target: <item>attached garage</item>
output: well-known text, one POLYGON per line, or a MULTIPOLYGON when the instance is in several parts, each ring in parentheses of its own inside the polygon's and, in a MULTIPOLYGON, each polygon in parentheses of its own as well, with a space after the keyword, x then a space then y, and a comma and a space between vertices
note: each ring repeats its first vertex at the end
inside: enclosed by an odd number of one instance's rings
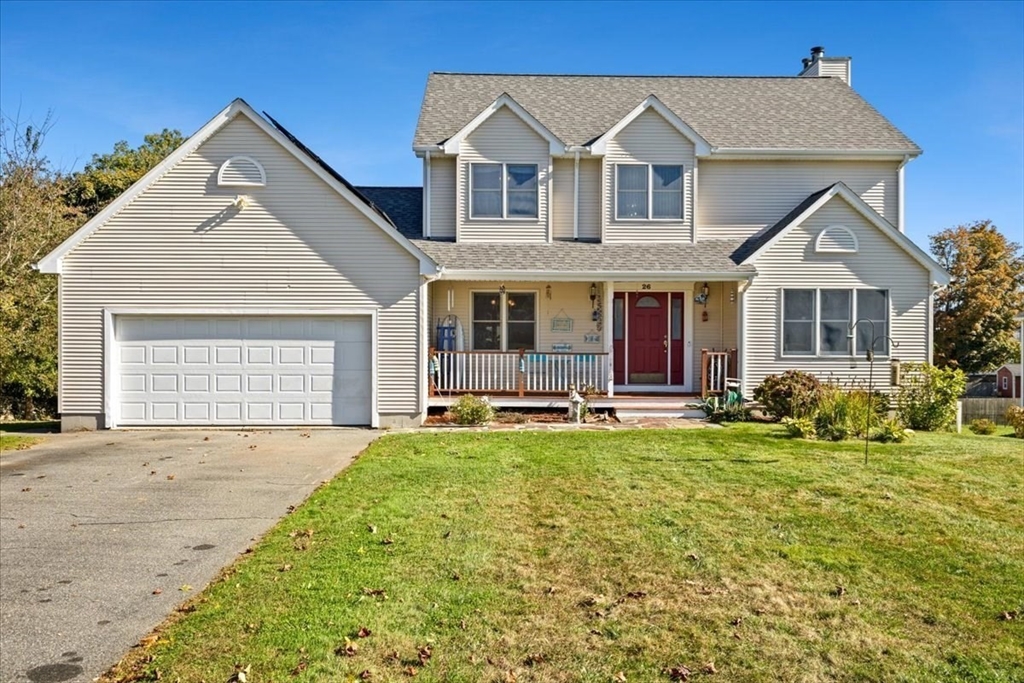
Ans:
POLYGON ((420 424, 426 409, 425 330, 426 280, 437 273, 437 265, 402 234, 387 214, 283 129, 238 99, 39 263, 40 272, 59 274, 59 406, 63 430, 157 426, 301 426, 324 425, 399 427, 420 424))
POLYGON ((327 315, 120 315, 113 315, 112 371, 111 414, 114 426, 221 425, 370 425, 374 413, 372 315, 347 316, 327 315))

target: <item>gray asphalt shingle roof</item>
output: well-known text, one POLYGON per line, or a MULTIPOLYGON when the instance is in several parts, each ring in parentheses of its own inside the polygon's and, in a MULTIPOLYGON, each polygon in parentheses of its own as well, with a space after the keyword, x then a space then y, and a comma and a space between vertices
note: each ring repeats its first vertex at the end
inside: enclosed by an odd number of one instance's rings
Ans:
POLYGON ((548 243, 468 243, 414 239, 413 243, 439 264, 450 270, 489 270, 560 273, 620 273, 729 274, 743 275, 755 272, 752 266, 740 266, 730 257, 739 244, 740 240, 707 240, 696 243, 651 243, 617 244, 559 241, 548 243))
POLYGON ((697 243, 611 244, 559 241, 551 243, 456 243, 452 241, 422 239, 422 189, 415 187, 361 187, 355 189, 385 214, 403 235, 440 265, 452 270, 492 270, 567 273, 619 272, 628 273, 640 272, 745 274, 755 272, 751 266, 739 266, 732 256, 740 247, 742 240, 707 240, 697 243))
POLYGON ((505 92, 567 145, 584 145, 599 138, 652 93, 714 147, 732 148, 832 150, 887 150, 903 153, 919 153, 921 149, 839 78, 757 77, 680 77, 466 74, 435 72, 429 76, 414 139, 414 146, 436 145, 451 137, 505 92))
POLYGON ((782 232, 805 211, 836 185, 833 184, 808 196, 776 223, 757 232, 741 244, 732 255, 733 260, 740 264, 759 250, 765 245, 782 232))

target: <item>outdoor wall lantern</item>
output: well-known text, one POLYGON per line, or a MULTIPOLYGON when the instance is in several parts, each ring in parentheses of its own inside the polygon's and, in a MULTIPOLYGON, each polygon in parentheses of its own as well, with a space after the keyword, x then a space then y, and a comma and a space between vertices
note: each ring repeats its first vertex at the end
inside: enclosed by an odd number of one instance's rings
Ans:
POLYGON ((696 303, 703 305, 706 310, 709 297, 710 288, 707 282, 704 282, 700 290, 699 294, 696 295, 694 299, 696 303))
POLYGON ((547 300, 551 300, 552 296, 552 288, 550 284, 548 284, 545 288, 546 298, 547 300))
POLYGON ((589 296, 592 305, 592 309, 596 309, 597 290, 597 286, 595 282, 590 285, 589 296))

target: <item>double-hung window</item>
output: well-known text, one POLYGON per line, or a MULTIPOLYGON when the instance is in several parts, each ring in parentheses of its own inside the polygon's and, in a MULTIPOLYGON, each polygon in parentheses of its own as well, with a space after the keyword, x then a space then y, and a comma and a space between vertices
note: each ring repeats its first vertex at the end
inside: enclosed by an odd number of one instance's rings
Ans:
POLYGON ((471 203, 470 214, 471 218, 538 218, 538 165, 531 164, 472 163, 470 167, 471 203))
POLYGON ((682 220, 684 216, 683 187, 684 172, 682 165, 620 164, 616 164, 616 220, 682 220))
POLYGON ((472 328, 473 350, 512 351, 520 349, 531 350, 536 349, 536 292, 474 292, 472 297, 473 315, 472 328))
POLYGON ((782 353, 786 356, 837 356, 864 355, 875 344, 873 351, 888 355, 889 300, 887 291, 871 289, 784 289, 782 296, 782 353), (858 321, 863 321, 856 324, 852 341, 850 337, 851 327, 858 321))

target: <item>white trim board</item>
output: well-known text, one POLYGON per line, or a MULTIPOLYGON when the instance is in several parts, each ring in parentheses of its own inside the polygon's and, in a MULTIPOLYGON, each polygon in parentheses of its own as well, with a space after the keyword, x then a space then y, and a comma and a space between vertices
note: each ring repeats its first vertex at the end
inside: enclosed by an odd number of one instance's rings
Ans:
POLYGON ((661 116, 681 134, 694 144, 696 157, 709 156, 712 151, 711 145, 698 133, 656 97, 653 93, 645 99, 636 107, 610 129, 591 143, 590 150, 593 155, 605 155, 607 150, 607 143, 637 118, 649 109, 653 110, 661 116))
POLYGON ((364 215, 419 261, 421 274, 432 274, 436 272, 437 264, 371 208, 364 201, 315 162, 241 98, 234 100, 160 163, 141 178, 98 214, 90 220, 55 249, 40 260, 36 266, 40 272, 60 274, 63 258, 89 236, 138 197, 202 144, 239 115, 244 115, 364 215))
POLYGON ((548 142, 551 155, 557 156, 566 153, 566 145, 507 93, 503 93, 461 129, 447 140, 440 146, 445 154, 459 154, 462 142, 481 125, 505 106, 540 136, 548 142))

